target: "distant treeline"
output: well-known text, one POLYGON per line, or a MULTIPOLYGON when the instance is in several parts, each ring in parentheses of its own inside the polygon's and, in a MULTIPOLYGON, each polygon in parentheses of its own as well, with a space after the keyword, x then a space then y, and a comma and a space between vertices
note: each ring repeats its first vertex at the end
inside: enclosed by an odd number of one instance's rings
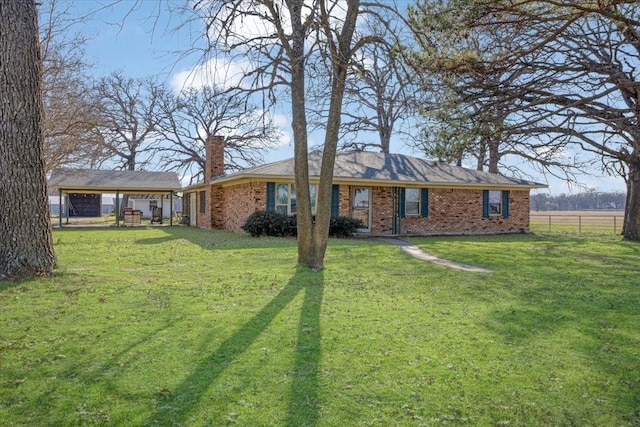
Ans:
POLYGON ((604 210, 624 210, 626 201, 626 194, 622 192, 602 192, 590 191, 585 193, 571 194, 550 195, 544 193, 532 194, 530 201, 530 209, 533 211, 561 211, 584 210, 593 210, 597 209, 604 210))

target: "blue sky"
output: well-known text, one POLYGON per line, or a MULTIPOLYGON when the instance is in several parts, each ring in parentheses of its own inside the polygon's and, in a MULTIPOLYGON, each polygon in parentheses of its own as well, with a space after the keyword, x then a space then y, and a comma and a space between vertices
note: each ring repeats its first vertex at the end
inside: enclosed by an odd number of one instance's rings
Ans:
MULTIPOLYGON (((86 46, 87 61, 95 65, 91 68, 96 77, 108 74, 116 70, 120 70, 130 77, 157 76, 170 84, 182 79, 196 67, 198 58, 195 54, 181 59, 175 52, 186 51, 192 44, 191 36, 171 31, 178 22, 169 20, 169 13, 156 13, 159 2, 152 0, 137 1, 125 0, 113 6, 105 9, 95 15, 80 29, 91 36, 86 46), (154 19, 157 14, 159 20, 154 19)), ((624 181, 620 178, 601 176, 581 176, 580 181, 583 186, 600 191, 625 191, 624 181)), ((293 147, 289 137, 290 131, 288 117, 282 113, 277 115, 276 119, 287 135, 281 146, 267 154, 265 161, 274 161, 293 156, 293 147)), ((569 188, 563 181, 533 173, 532 179, 539 182, 547 182, 551 188, 547 190, 540 190, 553 194, 583 192, 584 188, 569 188)), ((96 8, 96 2, 79 0, 76 4, 79 15, 96 8)), ((392 140, 391 151, 420 156, 403 145, 402 141, 392 140)), ((594 173, 599 174, 595 168, 594 173)))

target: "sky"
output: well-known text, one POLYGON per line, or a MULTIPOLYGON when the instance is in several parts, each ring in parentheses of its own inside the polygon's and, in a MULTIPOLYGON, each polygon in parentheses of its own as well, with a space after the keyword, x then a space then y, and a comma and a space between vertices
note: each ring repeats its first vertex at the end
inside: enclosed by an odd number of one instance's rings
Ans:
MULTIPOLYGON (((87 61, 92 64, 91 70, 95 77, 107 75, 117 70, 132 78, 155 76, 175 87, 185 83, 189 76, 193 76, 198 66, 198 56, 194 54, 183 58, 175 52, 186 52, 192 45, 194 35, 172 31, 178 22, 170 20, 168 13, 158 13, 158 0, 124 0, 95 13, 81 26, 75 29, 91 36, 85 47, 87 61)), ((555 195, 563 193, 577 193, 590 189, 603 192, 626 192, 624 181, 619 177, 602 176, 595 167, 591 176, 584 175, 579 177, 581 187, 569 186, 562 180, 544 176, 531 170, 530 180, 548 184, 550 188, 543 190, 534 190, 534 192, 545 192, 555 195)), ((265 155, 265 162, 269 162, 293 157, 293 146, 289 118, 284 110, 275 113, 276 122, 281 126, 284 133, 283 141, 278 147, 265 155)), ((399 138, 393 138, 390 151, 419 157, 423 157, 420 153, 414 152, 403 144, 399 138)), ((87 0, 76 0, 75 11, 80 15, 96 8, 96 2, 87 0)))

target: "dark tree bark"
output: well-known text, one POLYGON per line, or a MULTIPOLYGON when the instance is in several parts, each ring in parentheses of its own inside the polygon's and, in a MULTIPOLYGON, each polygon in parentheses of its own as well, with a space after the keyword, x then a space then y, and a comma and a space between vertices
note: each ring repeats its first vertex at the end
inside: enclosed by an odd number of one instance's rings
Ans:
POLYGON ((13 0, 0 2, 0 223, 0 280, 18 280, 52 272, 55 267, 55 263, 48 208, 45 169, 43 157, 43 125, 42 81, 36 5, 34 0, 13 0))

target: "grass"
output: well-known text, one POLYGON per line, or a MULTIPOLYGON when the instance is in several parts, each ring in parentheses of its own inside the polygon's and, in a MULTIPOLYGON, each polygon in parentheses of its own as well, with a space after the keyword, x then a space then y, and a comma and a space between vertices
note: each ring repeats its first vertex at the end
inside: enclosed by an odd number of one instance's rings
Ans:
POLYGON ((53 231, 60 270, 51 278, 40 278, 18 284, 0 283, 0 425, 192 425, 295 426, 540 425, 640 426, 640 288, 637 281, 640 245, 609 237, 530 235, 411 239, 429 254, 494 270, 491 274, 461 272, 410 258, 393 246, 375 241, 331 240, 323 273, 295 268, 296 248, 293 240, 261 238, 181 227, 116 229, 66 229, 53 231))

